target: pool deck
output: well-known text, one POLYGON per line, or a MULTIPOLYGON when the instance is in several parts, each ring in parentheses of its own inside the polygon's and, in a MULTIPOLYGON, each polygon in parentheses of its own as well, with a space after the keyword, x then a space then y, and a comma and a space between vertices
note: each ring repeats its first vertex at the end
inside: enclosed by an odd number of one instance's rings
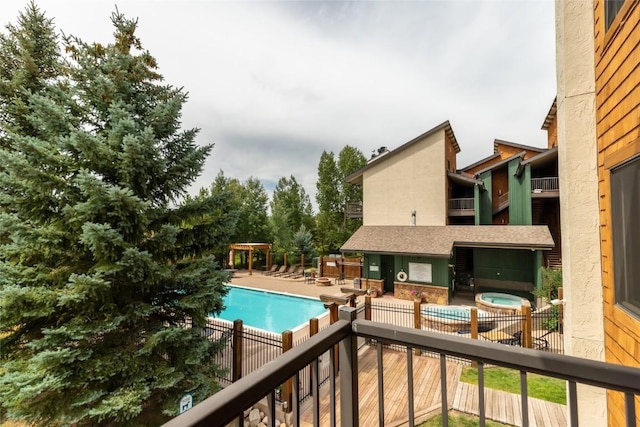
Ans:
MULTIPOLYGON (((344 284, 338 285, 335 284, 335 279, 331 279, 331 286, 318 286, 314 284, 306 284, 304 278, 293 279, 274 276, 267 276, 258 271, 254 271, 252 276, 245 270, 237 271, 229 283, 235 285, 274 291, 278 292, 319 298, 321 294, 337 295, 344 296, 340 289, 343 287, 353 287, 353 281, 346 278, 344 284)), ((391 293, 386 293, 382 297, 372 298, 372 303, 392 303, 412 305, 414 301, 394 298, 391 293)), ((476 305, 471 297, 467 298, 455 297, 451 303, 453 305, 476 305)))

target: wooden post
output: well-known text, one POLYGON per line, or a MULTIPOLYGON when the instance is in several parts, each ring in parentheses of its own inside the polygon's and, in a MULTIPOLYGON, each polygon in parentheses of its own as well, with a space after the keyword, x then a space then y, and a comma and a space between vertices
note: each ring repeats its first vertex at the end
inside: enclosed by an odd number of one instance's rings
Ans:
MULTIPOLYGON (((470 310, 470 335, 472 339, 478 339, 478 315, 477 308, 473 306, 470 310)), ((474 360, 473 360, 471 364, 472 368, 477 368, 478 366, 478 362, 474 360)))
POLYGON ((319 258, 318 269, 318 273, 319 277, 323 277, 323 268, 324 264, 323 260, 323 256, 320 256, 319 258))
POLYGON ((365 295, 365 320, 372 320, 371 309, 371 298, 368 294, 366 297, 365 295))
POLYGON ((287 265, 287 253, 285 253, 284 256, 284 264, 286 268, 287 265))
MULTIPOLYGON (((333 303, 329 308, 330 314, 330 324, 335 323, 338 319, 338 304, 333 303)), ((339 371, 339 349, 337 343, 334 347, 334 372, 337 378, 339 371)))
POLYGON ((230 267, 231 269, 235 269, 235 250, 233 249, 231 249, 230 260, 230 267))
POLYGON ((522 346, 528 348, 532 348, 532 327, 531 314, 531 310, 530 306, 526 306, 522 305, 522 312, 525 317, 523 324, 522 337, 522 346))
POLYGON ((242 331, 243 331, 243 320, 235 320, 233 324, 232 347, 233 351, 232 374, 232 381, 234 382, 242 378, 242 369, 243 347, 242 331))
MULTIPOLYGON (((421 318, 420 314, 421 304, 420 302, 414 300, 414 305, 413 309, 414 315, 414 328, 420 330, 421 328, 421 318)), ((420 355, 421 351, 418 349, 414 349, 414 354, 416 355, 420 355)))
POLYGON ((248 265, 249 275, 252 275, 253 257, 253 249, 249 249, 249 254, 248 265))
MULTIPOLYGON (((565 304, 561 303, 558 306, 558 332, 562 334, 563 332, 563 313, 564 305, 565 304)), ((558 290, 558 298, 561 302, 562 301, 564 300, 563 291, 563 287, 559 287, 558 290)))
POLYGON ((305 256, 304 253, 301 253, 301 265, 303 269, 304 272, 305 258, 304 260, 305 256))
MULTIPOLYGON (((294 378, 292 377, 285 381, 282 388, 282 401, 286 403, 286 412, 291 412, 293 407, 292 404, 292 398, 293 382, 294 378)), ((282 333, 282 349, 283 353, 289 350, 293 347, 293 333, 288 330, 282 333)))

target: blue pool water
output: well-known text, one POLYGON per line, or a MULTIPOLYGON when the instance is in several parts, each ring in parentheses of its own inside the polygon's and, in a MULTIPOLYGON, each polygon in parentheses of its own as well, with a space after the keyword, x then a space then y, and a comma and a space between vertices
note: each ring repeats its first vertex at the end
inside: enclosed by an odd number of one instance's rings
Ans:
POLYGON ((327 311, 321 301, 312 299, 287 295, 264 291, 241 288, 229 286, 229 292, 224 299, 225 310, 218 317, 226 320, 233 321, 237 319, 242 319, 245 325, 277 333, 281 333, 286 330, 292 330, 312 318, 317 317, 327 311))
MULTIPOLYGON (((459 320, 463 320, 470 321, 470 308, 462 306, 430 306, 421 310, 422 314, 442 319, 459 320)), ((482 310, 478 310, 478 317, 484 317, 489 314, 482 310)))
POLYGON ((481 293, 481 299, 486 302, 497 305, 516 307, 522 306, 523 302, 522 298, 513 295, 501 293, 481 293))

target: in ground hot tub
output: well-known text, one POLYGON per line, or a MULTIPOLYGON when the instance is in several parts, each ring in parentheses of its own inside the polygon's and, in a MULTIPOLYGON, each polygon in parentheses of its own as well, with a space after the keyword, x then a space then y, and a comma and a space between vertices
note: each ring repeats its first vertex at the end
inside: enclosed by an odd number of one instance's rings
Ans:
MULTIPOLYGON (((467 306, 445 306, 432 304, 422 305, 421 314, 422 324, 429 329, 436 330, 442 332, 450 332, 469 331, 471 323, 471 307, 467 306)), ((495 326, 493 315, 482 310, 477 310, 478 320, 478 330, 482 332, 493 329, 495 326)))
POLYGON ((496 313, 509 314, 515 314, 521 311, 523 306, 531 307, 529 300, 512 294, 490 292, 488 293, 480 293, 476 295, 475 300, 477 307, 483 310, 496 313))

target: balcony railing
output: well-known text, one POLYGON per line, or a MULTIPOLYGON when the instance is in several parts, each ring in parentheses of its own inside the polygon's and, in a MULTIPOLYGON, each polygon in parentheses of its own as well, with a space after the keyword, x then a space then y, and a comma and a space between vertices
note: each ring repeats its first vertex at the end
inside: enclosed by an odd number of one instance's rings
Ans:
MULTIPOLYGON (((480 426, 485 424, 484 366, 488 364, 520 370, 521 376, 521 393, 520 398, 522 425, 529 426, 529 412, 527 382, 527 373, 535 373, 568 381, 568 403, 571 426, 578 426, 578 383, 623 392, 625 405, 624 416, 627 427, 636 426, 635 398, 640 395, 640 369, 597 361, 502 345, 432 332, 356 319, 356 308, 341 307, 338 321, 301 344, 286 352, 260 369, 234 383, 167 423, 165 427, 190 426, 224 426, 236 420, 243 426, 243 411, 266 396, 270 426, 275 426, 275 389, 293 376, 292 425, 300 426, 300 412, 297 386, 299 371, 311 367, 313 388, 313 423, 316 427, 321 423, 320 402, 321 391, 318 379, 319 358, 328 351, 333 366, 339 362, 339 372, 337 378, 332 368, 328 392, 330 425, 337 425, 337 408, 339 404, 340 426, 359 426, 358 354, 357 349, 358 337, 377 341, 378 363, 378 407, 381 423, 384 418, 385 402, 383 386, 382 342, 403 346, 407 353, 408 406, 408 425, 413 426, 414 381, 433 381, 429 378, 414 379, 411 360, 416 349, 438 353, 440 357, 440 385, 442 390, 447 390, 446 355, 473 360, 478 363, 478 385, 480 426), (336 378, 340 388, 340 399, 336 401, 336 378)), ((447 392, 441 392, 441 410, 443 417, 443 425, 447 425, 447 392)))
POLYGON ((448 200, 448 211, 450 216, 464 216, 469 215, 473 216, 475 213, 475 198, 453 198, 448 200))
POLYGON ((542 178, 531 178, 531 190, 533 193, 552 192, 559 192, 559 177, 544 177, 542 178))
POLYGON ((363 217, 363 207, 362 202, 358 202, 360 203, 347 203, 346 206, 346 212, 347 218, 352 219, 364 218, 363 217))

